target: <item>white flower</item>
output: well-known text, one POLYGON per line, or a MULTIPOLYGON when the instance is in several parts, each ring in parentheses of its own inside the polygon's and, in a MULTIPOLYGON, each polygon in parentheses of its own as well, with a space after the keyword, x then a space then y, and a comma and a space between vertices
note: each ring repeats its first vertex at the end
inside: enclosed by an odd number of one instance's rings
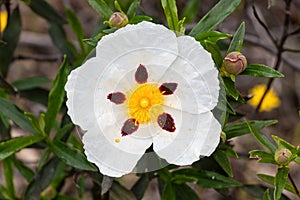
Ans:
POLYGON ((214 117, 211 111, 217 104, 219 92, 218 72, 214 66, 211 56, 194 38, 187 36, 176 37, 174 33, 163 26, 147 22, 142 22, 136 25, 128 25, 101 39, 96 48, 96 57, 90 59, 70 74, 66 85, 68 113, 75 124, 87 131, 83 137, 85 153, 89 161, 95 163, 103 174, 114 177, 118 177, 131 172, 147 149, 153 144, 153 149, 157 155, 164 159, 169 163, 179 165, 189 165, 198 160, 202 156, 209 156, 215 149, 219 142, 221 127, 219 123, 214 117))

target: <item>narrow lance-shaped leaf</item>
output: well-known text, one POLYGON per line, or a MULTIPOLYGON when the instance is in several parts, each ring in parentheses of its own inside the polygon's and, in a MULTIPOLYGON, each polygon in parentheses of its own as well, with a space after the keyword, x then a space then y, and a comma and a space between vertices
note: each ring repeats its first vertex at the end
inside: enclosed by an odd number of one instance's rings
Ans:
POLYGON ((69 72, 68 68, 68 64, 66 60, 65 56, 62 64, 51 89, 49 95, 47 111, 45 115, 45 133, 49 134, 51 130, 54 125, 56 117, 59 111, 64 100, 65 94, 64 86, 67 80, 67 76, 69 72))
POLYGON ((246 23, 242 22, 234 35, 229 47, 227 51, 227 54, 231 52, 236 51, 240 52, 242 47, 245 34, 245 24, 246 23))
POLYGON ((43 138, 44 137, 39 135, 36 135, 32 136, 25 136, 14 138, 11 139, 0 143, 0 160, 2 160, 17 152, 25 147, 26 147, 42 140, 43 138))
POLYGON ((271 200, 270 194, 268 193, 270 193, 269 188, 264 192, 263 200, 271 200))
POLYGON ((29 5, 29 6, 34 12, 47 20, 47 21, 59 24, 65 24, 66 22, 55 10, 51 5, 44 0, 30 0, 29 5))
POLYGON ((37 134, 36 132, 31 125, 30 121, 26 118, 23 111, 6 99, 2 98, 0 98, 0 112, 6 117, 12 120, 17 125, 26 131, 30 132, 31 133, 37 134))
POLYGON ((189 35, 192 36, 197 36, 198 34, 207 32, 211 30, 217 25, 220 23, 236 9, 239 5, 241 1, 242 0, 230 0, 232 1, 225 0, 221 0, 203 17, 191 31, 189 35))
POLYGON ((258 77, 276 78, 280 78, 284 77, 284 75, 276 70, 272 68, 262 64, 251 64, 247 66, 247 68, 239 75, 248 75, 258 77))
POLYGON ((70 147, 64 143, 56 140, 55 140, 51 143, 51 147, 50 147, 53 153, 55 153, 55 155, 67 164, 71 166, 82 170, 97 171, 97 168, 92 165, 92 164, 88 162, 86 158, 82 153, 71 147, 70 147))
MULTIPOLYGON (((257 174, 257 178, 258 177, 263 181, 269 184, 274 185, 274 180, 276 179, 272 176, 264 174, 257 174)), ((285 185, 285 189, 295 194, 296 194, 295 190, 292 184, 290 183, 286 183, 285 185)))
POLYGON ((265 136, 257 131, 247 120, 246 122, 248 126, 250 131, 259 143, 270 150, 270 152, 274 154, 276 150, 276 148, 274 144, 265 136))
POLYGON ((182 184, 178 185, 176 184, 174 185, 176 193, 176 197, 178 197, 178 199, 189 200, 200 200, 200 199, 196 193, 195 190, 194 190, 186 184, 182 184))
POLYGON ((8 195, 9 195, 11 199, 15 199, 15 189, 13 180, 14 178, 14 173, 13 168, 14 164, 11 158, 6 158, 8 159, 3 160, 3 164, 4 172, 8 195))
POLYGON ((108 20, 113 13, 113 12, 110 8, 106 3, 104 0, 88 0, 88 3, 93 7, 96 12, 98 12, 101 16, 107 20, 108 20))
POLYGON ((228 176, 232 177, 232 171, 230 162, 225 152, 221 150, 218 150, 214 152, 213 156, 214 158, 221 167, 227 174, 228 176))
POLYGON ((280 167, 282 168, 278 168, 277 174, 276 174, 274 182, 275 189, 274 192, 274 198, 275 200, 279 200, 281 196, 282 192, 285 187, 289 171, 289 168, 287 167, 280 167))
POLYGON ((174 200, 176 199, 174 186, 173 185, 170 181, 169 183, 166 183, 163 190, 161 199, 164 200, 174 200))
POLYGON ((27 90, 37 88, 49 83, 50 83, 50 80, 48 78, 42 77, 28 77, 30 78, 19 79, 16 81, 12 83, 19 91, 22 90, 27 90))
POLYGON ((226 77, 222 77, 223 83, 227 94, 232 97, 236 100, 240 99, 239 98, 240 94, 237 90, 235 86, 233 81, 229 78, 226 77))
POLYGON ((164 10, 165 16, 167 20, 169 28, 172 30, 179 32, 181 30, 178 30, 178 18, 176 2, 175 0, 161 0, 161 3, 164 10))
POLYGON ((29 182, 31 181, 34 176, 34 172, 29 168, 21 161, 16 158, 15 157, 14 155, 13 160, 14 166, 16 166, 16 167, 22 176, 29 182))

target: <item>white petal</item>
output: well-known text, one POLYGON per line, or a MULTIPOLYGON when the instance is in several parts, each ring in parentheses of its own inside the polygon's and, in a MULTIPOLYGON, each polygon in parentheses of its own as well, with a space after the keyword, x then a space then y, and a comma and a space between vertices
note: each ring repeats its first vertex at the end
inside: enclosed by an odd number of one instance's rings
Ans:
POLYGON ((176 130, 173 134, 164 130, 154 138, 153 145, 154 151, 161 157, 167 160, 169 163, 179 165, 189 165, 198 160, 199 160, 200 156, 209 156, 217 146, 220 138, 221 126, 213 116, 211 112, 207 112, 199 114, 193 114, 185 112, 181 112, 176 109, 166 108, 165 111, 169 113, 174 118, 176 130))
MULTIPOLYGON (((152 140, 150 139, 126 136, 122 137, 120 135, 120 130, 115 125, 107 126, 102 130, 96 126, 88 130, 83 137, 84 148, 88 160, 96 164, 102 174, 113 177, 119 177, 126 174, 131 173, 138 161, 149 147, 151 146, 152 140), (118 142, 114 141, 118 138, 121 140, 118 142)), ((136 132, 132 134, 139 134, 136 132)))
POLYGON ((172 105, 173 108, 196 114, 211 110, 215 107, 218 101, 219 89, 218 71, 214 66, 214 64, 210 54, 201 46, 199 42, 195 41, 194 38, 187 36, 178 37, 179 56, 176 59, 165 73, 160 82, 175 82, 179 84, 173 95, 168 96, 165 101, 166 105, 172 105))

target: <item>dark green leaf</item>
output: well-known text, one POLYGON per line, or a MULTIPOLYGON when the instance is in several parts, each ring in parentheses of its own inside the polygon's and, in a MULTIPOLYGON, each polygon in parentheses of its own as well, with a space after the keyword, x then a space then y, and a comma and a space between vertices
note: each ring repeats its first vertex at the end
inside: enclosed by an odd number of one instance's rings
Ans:
MULTIPOLYGON (((274 182, 275 178, 272 176, 264 174, 257 174, 258 177, 263 181, 269 184, 274 186, 274 182)), ((285 189, 295 194, 296 193, 294 187, 291 185, 293 184, 287 183, 286 182, 285 189)))
POLYGON ((129 20, 135 16, 136 14, 136 9, 140 2, 140 0, 134 0, 129 7, 126 14, 129 20))
POLYGON ((85 52, 84 43, 83 45, 84 33, 81 24, 78 18, 74 12, 70 9, 66 8, 67 20, 71 27, 73 32, 75 35, 83 53, 85 52))
POLYGON ((20 97, 25 98, 31 101, 39 103, 43 105, 47 106, 48 100, 49 91, 46 90, 41 88, 36 88, 28 90, 20 91, 19 92, 20 97))
POLYGON ((230 0, 232 1, 224 0, 220 0, 207 14, 203 17, 202 18, 192 30, 189 35, 192 36, 198 36, 198 34, 207 32, 211 30, 217 25, 220 23, 236 9, 239 5, 241 1, 242 0, 230 0))
POLYGON ((211 31, 207 32, 198 34, 195 38, 197 41, 202 41, 207 40, 211 42, 215 43, 220 40, 227 39, 231 37, 232 37, 232 35, 216 31, 211 31))
POLYGON ((276 161, 274 159, 274 155, 261 150, 253 150, 249 152, 250 156, 250 158, 255 158, 259 159, 259 162, 262 163, 270 163, 275 164, 277 165, 276 161))
POLYGON ((188 169, 181 169, 173 172, 172 174, 185 174, 183 175, 194 177, 198 179, 197 184, 202 187, 205 188, 212 188, 221 189, 235 187, 239 187, 244 185, 232 179, 219 174, 215 172, 202 170, 188 169))
POLYGON ((55 198, 55 200, 79 200, 76 198, 74 198, 70 196, 58 194, 55 198))
POLYGON ((161 200, 174 200, 176 199, 175 190, 173 184, 170 182, 169 182, 165 184, 162 194, 161 200))
POLYGON ((32 77, 28 78, 20 79, 12 83, 18 90, 27 90, 37 88, 43 85, 50 83, 50 80, 48 78, 42 77, 32 77))
POLYGON ((217 161, 217 162, 227 174, 228 176, 232 177, 232 171, 230 162, 225 152, 221 150, 216 150, 213 155, 215 160, 217 161))
POLYGON ((66 22, 55 10, 53 7, 44 0, 30 0, 29 6, 34 12, 47 20, 47 21, 59 24, 65 24, 66 22))
POLYGON ((14 52, 17 46, 19 39, 21 31, 21 19, 20 14, 19 7, 16 7, 14 11, 12 13, 6 28, 4 31, 1 40, 4 42, 0 42, 0 61, 1 59, 0 66, 0 73, 4 76, 2 77, 6 77, 8 70, 10 64, 13 58, 14 52))
POLYGON ((165 16, 166 18, 168 23, 168 27, 176 32, 180 32, 178 25, 178 16, 177 11, 176 0, 161 0, 161 3, 164 10, 165 16))
POLYGON ((138 15, 136 16, 134 16, 134 17, 130 19, 129 23, 132 24, 136 24, 143 21, 152 21, 152 18, 148 16, 138 15))
POLYGON ((133 186, 131 189, 132 192, 134 193, 135 197, 139 200, 143 198, 145 192, 148 187, 150 181, 149 176, 149 174, 147 173, 143 173, 139 179, 133 186))
POLYGON ((271 200, 270 193, 269 195, 270 192, 268 188, 264 193, 263 200, 271 200))
POLYGON ((232 97, 236 100, 240 99, 239 98, 240 94, 237 90, 235 86, 233 81, 229 78, 226 77, 222 77, 223 83, 227 94, 232 97))
POLYGON ((186 5, 183 10, 183 12, 182 17, 183 15, 186 19, 185 20, 186 23, 189 23, 193 22, 199 11, 198 7, 199 7, 200 0, 189 0, 186 5))
POLYGON ((51 153, 51 151, 49 147, 46 147, 42 152, 40 156, 40 159, 38 164, 38 168, 39 170, 42 169, 43 165, 44 166, 48 159, 51 153))
POLYGON ((62 26, 62 25, 57 24, 53 23, 50 23, 50 26, 49 33, 53 42, 55 45, 62 53, 67 55, 69 61, 75 61, 79 56, 77 51, 74 45, 68 41, 66 34, 62 26))
POLYGON ((129 190, 124 187, 118 183, 119 182, 114 181, 112 186, 110 190, 113 193, 116 198, 116 199, 129 200, 134 200, 136 199, 133 193, 129 190))
POLYGON ((274 140, 278 147, 278 149, 286 148, 287 149, 291 151, 292 153, 296 155, 297 154, 297 150, 294 145, 291 144, 279 137, 274 135, 272 135, 273 140, 274 140))
POLYGON ((87 161, 86 157, 80 152, 64 143, 56 140, 54 140, 51 144, 51 149, 55 155, 67 164, 75 168, 91 171, 97 171, 97 168, 87 161))
POLYGON ((12 120, 17 125, 23 129, 31 133, 35 133, 36 135, 36 132, 31 125, 30 121, 26 118, 23 111, 22 111, 16 106, 6 99, 0 98, 0 112, 6 117, 12 120))
POLYGON ((237 30, 234 35, 229 47, 227 51, 227 54, 231 52, 236 51, 240 52, 242 47, 245 34, 245 24, 246 23, 242 22, 237 30))
POLYGON ((34 176, 34 172, 29 168, 25 165, 24 164, 23 162, 19 160, 14 157, 13 158, 13 162, 16 167, 18 170, 27 181, 28 182, 30 182, 34 176))
POLYGON ((198 179, 192 176, 190 176, 182 174, 175 174, 175 176, 174 174, 170 180, 170 182, 174 183, 175 184, 183 184, 188 182, 195 183, 199 180, 198 179))
POLYGON ((110 18, 113 13, 113 12, 110 8, 106 3, 104 0, 88 0, 88 3, 93 7, 96 12, 98 12, 101 16, 107 20, 110 18))
POLYGON ((274 154, 276 150, 276 148, 274 144, 265 136, 256 130, 247 120, 246 122, 250 131, 258 142, 265 147, 270 150, 271 153, 274 154))
POLYGON ((38 135, 35 135, 31 136, 25 136, 13 138, 11 139, 0 143, 0 160, 2 160, 17 152, 25 147, 26 147, 42 140, 43 138, 43 136, 38 135))
POLYGON ((57 158, 53 158, 47 162, 43 167, 42 169, 37 172, 35 177, 34 178, 27 187, 23 197, 24 200, 38 200, 40 199, 40 195, 45 188, 50 184, 52 180, 55 176, 57 172, 57 168, 59 164, 59 160, 57 158))
POLYGON ((54 139, 57 140, 61 140, 61 138, 62 138, 74 128, 74 125, 71 123, 70 123, 66 125, 62 128, 58 130, 56 134, 54 139))
MULTIPOLYGON (((231 138, 247 134, 251 133, 250 132, 249 128, 246 122, 243 122, 235 124, 226 126, 225 126, 223 130, 226 134, 227 139, 231 139, 231 138)), ((258 120, 253 120, 248 122, 253 126, 254 129, 259 130, 260 130, 266 127, 277 123, 279 121, 275 120, 268 120, 264 121, 258 120)))
POLYGON ((59 111, 64 100, 65 94, 64 86, 67 80, 67 76, 69 72, 68 67, 67 69, 68 65, 66 58, 67 57, 65 57, 63 62, 53 84, 52 88, 50 91, 48 101, 47 111, 45 115, 45 131, 48 135, 54 125, 56 117, 59 111))
POLYGON ((223 60, 220 49, 219 48, 215 43, 209 41, 205 41, 203 42, 206 50, 210 52, 213 59, 217 67, 220 68, 222 64, 223 60))
POLYGON ((189 186, 185 184, 180 184, 182 185, 174 185, 176 193, 177 198, 175 199, 190 200, 200 200, 200 199, 194 190, 189 187, 189 186))
POLYGON ((289 168, 287 167, 280 167, 282 168, 278 168, 277 174, 276 174, 274 182, 275 189, 274 192, 274 198, 275 200, 279 200, 281 196, 282 192, 285 187, 289 171, 289 168))
POLYGON ((5 176, 6 185, 8 196, 9 194, 10 199, 15 199, 15 194, 14 179, 14 173, 13 168, 14 164, 12 159, 10 158, 5 158, 7 159, 3 160, 3 172, 5 176))
POLYGON ((285 76, 284 75, 276 70, 275 70, 272 68, 262 64, 251 64, 247 66, 247 68, 239 75, 248 75, 258 77, 276 78, 280 78, 285 76))

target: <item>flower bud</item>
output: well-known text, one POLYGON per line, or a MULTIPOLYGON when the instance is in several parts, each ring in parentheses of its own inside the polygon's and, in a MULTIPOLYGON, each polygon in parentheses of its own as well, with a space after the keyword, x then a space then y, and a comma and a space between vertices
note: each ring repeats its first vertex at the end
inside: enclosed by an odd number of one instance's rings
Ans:
POLYGON ((292 154, 290 150, 283 148, 285 149, 280 149, 275 152, 275 156, 274 158, 276 162, 280 165, 287 165, 290 161, 290 157, 291 159, 292 154))
POLYGON ((247 65, 247 60, 245 56, 239 52, 231 52, 224 58, 222 66, 222 71, 225 76, 229 76, 231 74, 235 75, 239 74, 246 69, 247 65))
POLYGON ((126 15, 124 13, 118 12, 114 12, 116 13, 113 13, 109 20, 109 23, 110 27, 115 27, 120 28, 124 26, 128 23, 128 19, 126 15))

